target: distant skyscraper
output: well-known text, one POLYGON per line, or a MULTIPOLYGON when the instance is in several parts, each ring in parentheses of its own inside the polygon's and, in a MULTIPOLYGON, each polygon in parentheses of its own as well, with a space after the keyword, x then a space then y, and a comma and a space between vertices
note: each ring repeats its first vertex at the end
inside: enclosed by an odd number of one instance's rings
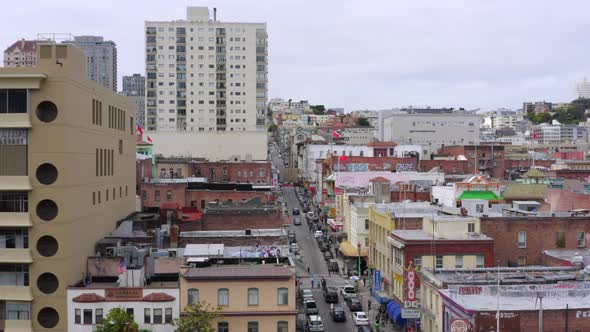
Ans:
POLYGON ((79 48, 85 53, 87 62, 86 67, 87 75, 88 79, 95 81, 100 85, 117 92, 117 53, 116 44, 112 41, 104 41, 104 38, 99 36, 76 36, 73 41, 65 41, 64 43, 72 44, 79 48))
POLYGON ((267 32, 265 23, 233 23, 217 21, 215 8, 212 20, 207 7, 188 7, 186 20, 160 21, 145 21, 146 44, 147 104, 146 125, 148 130, 209 132, 218 131, 249 131, 264 130, 266 123, 266 106, 268 90, 267 67, 267 32))
POLYGON ((122 78, 123 90, 121 90, 129 95, 145 96, 145 77, 139 74, 134 74, 131 76, 123 76, 122 78))
POLYGON ((16 42, 9 47, 4 51, 4 67, 35 67, 37 62, 36 55, 37 46, 38 40, 27 40, 23 39, 16 42))
POLYGON ((590 83, 585 77, 584 79, 576 83, 576 96, 578 99, 581 98, 590 98, 590 83))

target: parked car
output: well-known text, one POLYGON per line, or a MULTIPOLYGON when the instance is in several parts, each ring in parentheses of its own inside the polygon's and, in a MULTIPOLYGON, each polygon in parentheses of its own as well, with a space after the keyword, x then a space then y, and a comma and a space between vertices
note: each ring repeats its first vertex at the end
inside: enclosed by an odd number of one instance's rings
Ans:
POLYGON ((303 225, 302 224, 302 223, 300 219, 301 218, 294 218, 294 220, 293 224, 297 226, 303 225))
POLYGON ((338 322, 345 322, 346 320, 346 314, 344 308, 340 306, 334 306, 334 308, 331 312, 332 317, 333 321, 338 322))
POLYGON ((356 296, 356 289, 351 285, 347 285, 343 287, 342 287, 340 291, 342 295, 345 300, 349 297, 356 296))
POLYGON ((310 210, 309 209, 308 205, 304 205, 302 209, 303 212, 306 213, 310 210))
POLYGON ((323 289, 323 294, 324 298, 327 303, 337 303, 338 301, 338 293, 336 288, 334 287, 327 287, 323 289))
POLYGON ((320 315, 310 315, 308 318, 308 327, 310 332, 323 332, 324 328, 322 320, 320 315))
POLYGON ((338 262, 334 259, 330 259, 328 263, 328 269, 333 272, 339 272, 339 267, 338 262))
POLYGON ((322 241, 324 242, 321 242, 320 248, 322 252, 329 251, 330 247, 328 242, 326 241, 322 241))
POLYGON ((316 239, 321 237, 323 236, 323 232, 319 230, 317 230, 314 232, 314 236, 316 239))
POLYGON ((296 250, 299 251, 299 247, 298 243, 294 242, 293 244, 292 242, 290 248, 292 252, 296 250))
POLYGON ((313 220, 314 218, 314 212, 312 211, 308 211, 307 213, 307 217, 309 220, 313 220))
POLYGON ((296 324, 296 332, 308 332, 306 331, 305 330, 305 326, 307 319, 306 315, 301 313, 299 313, 298 315, 297 313, 296 324))
POLYGON ((358 326, 363 325, 369 325, 368 317, 366 313, 361 311, 357 311, 359 312, 353 312, 352 315, 353 320, 354 324, 358 326))
POLYGON ((306 315, 317 315, 319 312, 318 307, 315 301, 313 299, 311 300, 305 300, 304 303, 304 310, 306 315))
POLYGON ((300 213, 299 209, 297 208, 293 208, 292 211, 292 215, 299 215, 300 213))
POLYGON ((351 296, 346 299, 346 302, 351 312, 362 311, 362 304, 359 298, 355 296, 351 296))

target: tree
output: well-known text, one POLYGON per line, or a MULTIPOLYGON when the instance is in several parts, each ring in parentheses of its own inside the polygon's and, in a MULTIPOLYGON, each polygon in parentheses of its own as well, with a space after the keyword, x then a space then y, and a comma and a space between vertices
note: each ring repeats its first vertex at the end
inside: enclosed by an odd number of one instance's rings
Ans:
POLYGON ((128 314, 123 308, 119 307, 111 309, 107 315, 105 316, 100 324, 97 324, 97 332, 133 332, 138 330, 138 325, 134 321, 133 316, 128 314))
POLYGON ((218 307, 214 307, 210 304, 197 302, 189 305, 185 308, 183 316, 173 321, 172 325, 176 326, 175 332, 191 332, 195 331, 204 332, 215 332, 216 329, 212 326, 212 322, 220 316, 219 312, 222 308, 218 307))
POLYGON ((370 126, 370 122, 365 118, 363 117, 359 117, 358 119, 357 117, 356 124, 359 126, 365 127, 369 127, 370 126))
POLYGON ((278 128, 279 127, 275 124, 273 123, 269 125, 268 128, 268 132, 276 132, 278 128))
POLYGON ((317 115, 324 115, 325 113, 325 106, 323 105, 311 105, 310 107, 313 113, 317 115))

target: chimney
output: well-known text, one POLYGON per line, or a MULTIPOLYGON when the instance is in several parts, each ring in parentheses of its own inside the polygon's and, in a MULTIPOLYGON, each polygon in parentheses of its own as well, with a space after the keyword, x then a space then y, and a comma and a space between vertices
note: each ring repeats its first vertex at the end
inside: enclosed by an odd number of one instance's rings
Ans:
POLYGON ((217 9, 215 8, 213 8, 213 21, 217 21, 216 18, 217 9))
POLYGON ((178 246, 178 240, 179 230, 179 226, 178 226, 175 225, 170 228, 170 247, 173 248, 177 248, 178 246))

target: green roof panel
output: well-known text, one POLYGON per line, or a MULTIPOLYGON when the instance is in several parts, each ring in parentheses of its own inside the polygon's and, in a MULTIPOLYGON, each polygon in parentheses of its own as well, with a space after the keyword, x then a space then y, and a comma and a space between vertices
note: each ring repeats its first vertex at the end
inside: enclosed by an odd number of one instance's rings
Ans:
POLYGON ((474 199, 487 200, 497 200, 502 198, 494 193, 495 192, 489 191, 464 191, 458 198, 458 200, 474 199))

